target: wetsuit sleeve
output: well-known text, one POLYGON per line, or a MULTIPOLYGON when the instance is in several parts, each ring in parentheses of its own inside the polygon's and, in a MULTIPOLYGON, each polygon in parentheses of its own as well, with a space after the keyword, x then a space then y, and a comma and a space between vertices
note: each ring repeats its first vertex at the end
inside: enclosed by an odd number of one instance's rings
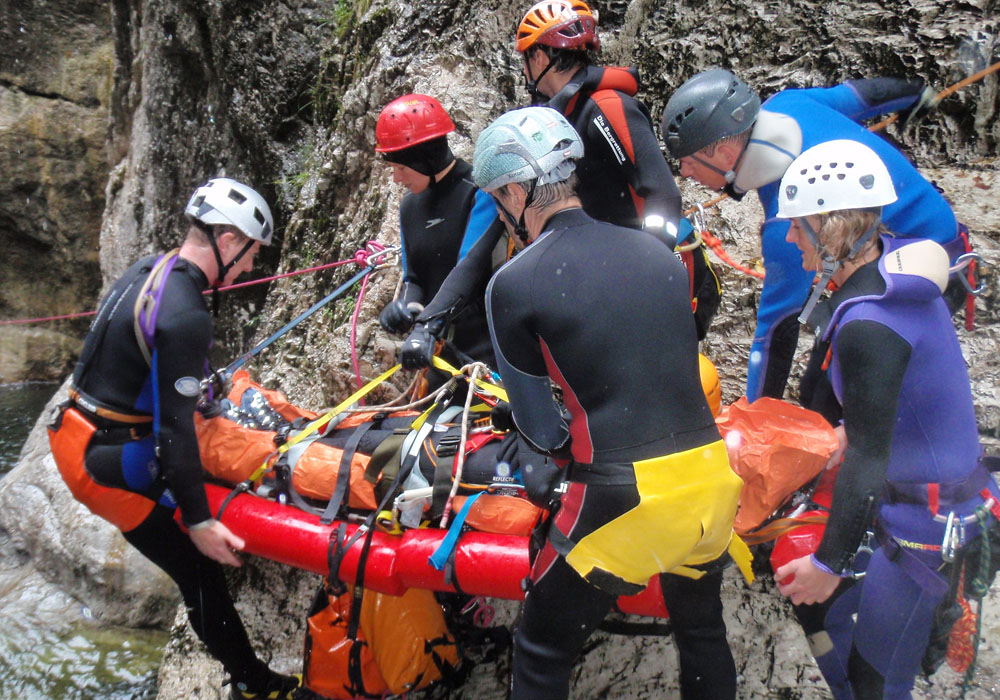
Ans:
POLYGON ((460 310, 470 301, 477 290, 481 292, 493 271, 492 252, 506 229, 495 215, 494 206, 494 217, 487 229, 478 239, 461 261, 450 272, 432 300, 427 303, 424 310, 416 319, 416 323, 429 323, 438 319, 447 319, 460 310))
POLYGON ((765 222, 761 230, 761 245, 765 269, 765 276, 758 306, 756 327, 749 360, 746 396, 751 402, 762 396, 782 398, 796 347, 798 336, 798 316, 809 293, 815 273, 803 270, 801 253, 795 245, 785 240, 789 225, 788 221, 777 219, 777 184, 764 187, 758 191, 765 213, 765 222))
POLYGON ((637 198, 636 208, 643 219, 651 215, 660 215, 676 235, 681 214, 681 196, 669 166, 659 146, 648 115, 637 101, 623 98, 615 91, 605 90, 591 96, 599 113, 587 122, 588 136, 585 142, 607 148, 612 158, 607 162, 617 162, 622 169, 631 188, 637 198))
POLYGON ((459 260, 464 259, 479 239, 484 236, 498 219, 496 206, 492 197, 482 190, 476 190, 459 253, 459 260))
POLYGON ((211 341, 211 319, 206 310, 199 310, 159 316, 153 354, 152 383, 154 394, 154 428, 161 471, 180 508, 183 521, 188 526, 212 518, 205 495, 202 469, 194 423, 197 398, 182 395, 174 385, 180 377, 202 378, 205 373, 205 364, 211 341))
POLYGON ((423 305, 423 291, 425 284, 421 278, 418 270, 413 268, 409 263, 408 248, 408 242, 405 232, 405 223, 408 218, 409 201, 404 200, 399 213, 399 229, 401 246, 401 264, 404 276, 404 285, 399 298, 406 303, 415 302, 423 305))
POLYGON ((836 480, 830 517, 821 543, 815 557, 837 574, 847 567, 865 532, 871 526, 887 473, 898 402, 911 349, 906 341, 887 327, 874 321, 856 320, 844 324, 837 333, 834 344, 842 380, 842 400, 847 449, 836 480))
POLYGON ((883 77, 870 79, 851 80, 837 86, 828 88, 812 88, 804 90, 803 94, 859 122, 866 119, 911 108, 920 98, 926 86, 923 81, 883 77))
POLYGON ((500 270, 490 282, 486 293, 487 317, 499 371, 510 401, 514 422, 522 436, 537 450, 547 453, 566 448, 569 438, 568 427, 554 398, 539 338, 532 332, 529 307, 523 286, 512 279, 511 268, 507 267, 500 270))

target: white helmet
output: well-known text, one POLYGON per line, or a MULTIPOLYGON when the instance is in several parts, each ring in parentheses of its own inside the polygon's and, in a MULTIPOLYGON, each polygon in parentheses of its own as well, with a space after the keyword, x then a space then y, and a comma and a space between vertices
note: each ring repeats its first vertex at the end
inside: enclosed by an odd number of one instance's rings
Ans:
POLYGON ((575 160, 583 156, 583 144, 577 132, 561 113, 551 107, 533 106, 510 111, 502 115, 485 129, 477 140, 473 161, 473 178, 476 185, 485 191, 492 192, 507 184, 537 179, 538 186, 558 182, 568 178, 575 168, 575 160))
POLYGON ((262 196, 250 187, 229 178, 214 178, 195 190, 186 207, 185 214, 191 219, 206 225, 233 225, 249 238, 265 245, 270 245, 273 231, 273 218, 268 205, 262 196))
POLYGON ((856 141, 842 139, 825 142, 807 149, 789 165, 780 183, 778 218, 798 218, 840 210, 882 207, 897 200, 897 195, 887 168, 875 152, 869 147, 856 141))

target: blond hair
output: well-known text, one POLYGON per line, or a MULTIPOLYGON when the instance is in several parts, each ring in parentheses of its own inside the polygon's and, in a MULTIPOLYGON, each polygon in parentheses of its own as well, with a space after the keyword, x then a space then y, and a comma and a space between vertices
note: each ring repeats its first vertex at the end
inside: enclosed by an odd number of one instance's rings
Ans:
MULTIPOLYGON (((881 207, 872 208, 839 210, 818 215, 819 225, 816 230, 819 242, 835 260, 846 260, 859 239, 879 221, 881 216, 881 207)), ((879 223, 874 235, 856 252, 854 257, 863 253, 871 246, 877 244, 878 235, 888 232, 884 224, 879 223)))

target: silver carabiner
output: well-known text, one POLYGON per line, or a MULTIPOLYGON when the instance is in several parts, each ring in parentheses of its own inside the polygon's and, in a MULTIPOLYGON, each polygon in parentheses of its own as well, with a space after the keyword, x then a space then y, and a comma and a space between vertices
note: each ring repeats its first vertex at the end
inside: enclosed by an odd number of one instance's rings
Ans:
POLYGON ((705 212, 702 204, 698 203, 696 206, 696 211, 691 214, 691 222, 696 232, 700 233, 707 230, 705 219, 705 212))
POLYGON ((941 554, 943 561, 950 563, 954 562, 958 552, 964 544, 965 536, 964 519, 960 517, 956 517, 954 512, 950 512, 947 518, 944 536, 942 542, 941 554))
MULTIPOLYGON (((849 569, 849 577, 855 580, 859 580, 865 577, 866 573, 866 569, 861 571, 857 571, 853 568, 857 562, 860 555, 867 555, 868 561, 875 550, 872 545, 874 538, 874 532, 868 529, 864 535, 860 544, 856 551, 852 557, 849 569)), ((865 565, 867 568, 867 561, 865 565)))
POLYGON ((976 272, 973 273, 977 280, 977 284, 974 288, 965 274, 961 274, 972 264, 975 263, 979 265, 984 263, 984 258, 979 254, 974 252, 970 252, 962 255, 957 258, 955 264, 949 268, 949 276, 957 274, 962 284, 971 295, 980 295, 985 290, 985 283, 981 280, 976 272))

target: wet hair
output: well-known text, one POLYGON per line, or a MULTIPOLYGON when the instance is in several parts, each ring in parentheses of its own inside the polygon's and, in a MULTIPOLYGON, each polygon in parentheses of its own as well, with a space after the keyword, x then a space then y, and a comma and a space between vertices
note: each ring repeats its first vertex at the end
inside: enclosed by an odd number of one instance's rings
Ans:
POLYGON ((729 144, 734 145, 742 149, 748 143, 752 129, 748 128, 742 132, 722 138, 706 146, 702 149, 707 157, 712 157, 715 153, 717 147, 723 144, 729 144))
POLYGON ((548 56, 552 66, 550 71, 559 72, 570 70, 593 64, 593 57, 591 51, 576 49, 561 49, 540 44, 536 44, 528 48, 524 55, 527 62, 532 57, 535 51, 543 51, 548 56))
MULTIPOLYGON (((845 260, 856 242, 881 218, 881 207, 840 210, 818 215, 820 225, 816 228, 820 244, 837 260, 845 260)), ((881 222, 871 240, 856 255, 861 255, 873 243, 877 243, 878 235, 888 232, 886 228, 881 222)))

